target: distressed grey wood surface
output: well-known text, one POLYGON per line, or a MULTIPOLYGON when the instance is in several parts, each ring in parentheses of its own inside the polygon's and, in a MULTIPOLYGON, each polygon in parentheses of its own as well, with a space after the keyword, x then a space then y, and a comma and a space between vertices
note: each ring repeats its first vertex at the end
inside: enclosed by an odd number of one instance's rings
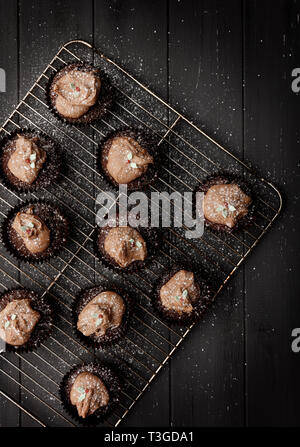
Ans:
MULTIPOLYGON (((300 98, 291 91, 291 70, 299 64, 299 25, 300 1, 282 0, 277 2, 236 0, 190 0, 120 1, 96 0, 34 1, 0 0, 0 65, 8 74, 7 94, 0 93, 0 118, 2 123, 63 42, 76 37, 90 41, 165 99, 238 156, 251 162, 264 176, 275 182, 284 193, 285 203, 284 214, 232 280, 203 320, 184 343, 169 364, 127 417, 122 425, 135 426, 168 425, 193 426, 299 425, 299 358, 290 349, 292 328, 299 327, 299 278, 297 274, 299 237, 299 132, 296 117, 300 98)), ((0 395, 0 426, 37 425, 0 395)), ((24 397, 12 383, 6 391, 16 399, 24 397)), ((36 417, 44 413, 37 402, 35 409, 36 417)))

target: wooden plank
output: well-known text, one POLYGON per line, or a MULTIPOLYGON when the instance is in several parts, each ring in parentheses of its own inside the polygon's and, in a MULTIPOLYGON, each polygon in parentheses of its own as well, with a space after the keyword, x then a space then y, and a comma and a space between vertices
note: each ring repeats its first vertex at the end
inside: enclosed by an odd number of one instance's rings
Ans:
MULTIPOLYGON (((238 156, 243 157, 243 142, 242 125, 243 121, 242 102, 242 14, 240 1, 210 1, 190 1, 170 2, 170 38, 169 55, 170 103, 174 105, 210 135, 238 156)), ((234 278, 201 323, 192 332, 190 337, 172 361, 171 380, 172 397, 171 416, 172 424, 180 426, 238 426, 244 423, 244 372, 243 368, 244 352, 243 313, 243 274, 241 270, 234 278)), ((203 178, 205 174, 199 170, 199 179, 203 178)), ((202 261, 198 258, 200 266, 202 261)))
MULTIPOLYGON (((8 2, 4 0, 0 0, 0 41, 2 42, 0 56, 0 68, 4 69, 6 73, 6 92, 0 93, 0 120, 1 124, 11 112, 14 106, 18 101, 18 16, 17 1, 15 0, 8 2)), ((0 405, 1 409, 0 426, 18 426, 20 413, 17 407, 16 407, 0 395, 0 405)), ((19 386, 1 374, 1 387, 17 401, 19 397, 19 386)), ((12 371, 13 378, 18 379, 18 373, 12 371)), ((4 361, 0 360, 1 367, 4 367, 4 361)))
POLYGON ((292 92, 291 87, 292 78, 291 73, 294 68, 299 67, 299 22, 300 4, 296 1, 280 1, 271 3, 258 1, 245 2, 246 27, 245 32, 245 102, 246 106, 245 127, 245 155, 261 167, 261 172, 277 184, 284 195, 285 204, 283 215, 272 231, 258 247, 248 263, 246 272, 247 298, 247 357, 248 373, 247 382, 248 404, 248 424, 252 426, 262 425, 283 426, 299 425, 299 408, 298 404, 300 395, 299 372, 299 357, 290 350, 292 328, 299 327, 299 293, 300 280, 296 270, 299 263, 299 178, 299 127, 297 118, 299 109, 299 96, 292 92))
MULTIPOLYGON (((138 0, 132 0, 128 2, 112 2, 108 0, 95 1, 95 24, 94 28, 95 38, 95 44, 99 50, 118 62, 134 76, 152 88, 155 92, 167 98, 167 44, 166 40, 167 30, 167 1, 156 0, 149 2, 142 2, 138 0)), ((129 414, 123 424, 127 426, 149 426, 154 425, 161 426, 169 424, 169 370, 167 366, 161 373, 149 391, 140 400, 129 414)))

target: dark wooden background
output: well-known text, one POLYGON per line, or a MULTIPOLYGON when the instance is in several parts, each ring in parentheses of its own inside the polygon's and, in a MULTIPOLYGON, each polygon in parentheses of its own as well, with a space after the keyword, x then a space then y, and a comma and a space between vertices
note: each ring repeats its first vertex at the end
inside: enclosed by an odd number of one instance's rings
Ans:
MULTIPOLYGON (((300 65, 300 0, 160 0, 0 0, 0 66, 7 72, 7 93, 0 93, 0 120, 4 120, 63 43, 74 38, 84 39, 94 44, 107 55, 111 57, 241 158, 251 162, 268 179, 274 182, 284 194, 284 213, 219 298, 202 323, 197 327, 127 418, 124 425, 131 426, 171 425, 178 426, 222 426, 299 425, 300 415, 300 356, 291 352, 291 330, 300 326, 299 223, 299 96, 291 91, 291 70, 300 65)), ((24 415, 20 417, 18 409, 4 399, 0 399, 0 426, 32 425, 32 421, 24 415)))

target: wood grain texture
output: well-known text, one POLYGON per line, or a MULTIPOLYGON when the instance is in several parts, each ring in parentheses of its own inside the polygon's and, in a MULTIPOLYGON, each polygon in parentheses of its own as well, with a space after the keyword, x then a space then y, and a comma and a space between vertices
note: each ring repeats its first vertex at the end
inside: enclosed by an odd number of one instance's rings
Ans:
POLYGON ((291 332, 294 327, 299 327, 299 276, 297 272, 299 264, 299 127, 297 121, 297 116, 299 109, 299 96, 291 91, 291 70, 299 65, 299 2, 279 1, 269 7, 268 2, 254 2, 245 3, 245 18, 246 22, 245 35, 245 155, 253 161, 283 191, 285 202, 284 211, 274 231, 269 233, 262 244, 255 251, 247 264, 246 274, 247 324, 247 380, 248 410, 247 421, 249 425, 299 425, 299 407, 297 408, 300 392, 299 382, 296 377, 299 372, 299 359, 291 350, 291 332))

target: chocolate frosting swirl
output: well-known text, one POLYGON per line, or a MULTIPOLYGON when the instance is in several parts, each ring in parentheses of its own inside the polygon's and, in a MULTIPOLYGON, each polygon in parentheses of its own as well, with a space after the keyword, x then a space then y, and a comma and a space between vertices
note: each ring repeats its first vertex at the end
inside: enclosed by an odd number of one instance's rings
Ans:
POLYGON ((104 244, 104 249, 109 256, 114 259, 115 262, 123 268, 134 262, 139 260, 144 261, 147 255, 147 249, 145 241, 139 232, 135 229, 129 226, 124 226, 122 227, 115 227, 110 229, 105 239, 104 244))
POLYGON ((153 163, 153 157, 148 152, 148 151, 141 146, 132 138, 119 136, 113 139, 107 156, 107 164, 106 169, 116 182, 120 184, 127 184, 144 174, 147 170, 149 164, 153 163))
POLYGON ((252 202, 251 197, 247 196, 237 184, 218 184, 210 187, 204 197, 203 205, 205 218, 211 222, 228 226, 226 227, 232 228, 235 226, 238 220, 247 215, 248 211, 248 208, 252 202))
POLYGON ((174 310, 180 313, 191 313, 193 310, 193 305, 199 300, 200 296, 200 288, 199 284, 195 281, 194 277, 194 273, 184 270, 179 270, 175 275, 170 278, 168 282, 163 285, 160 290, 160 297, 162 305, 166 308, 170 310, 174 310))

